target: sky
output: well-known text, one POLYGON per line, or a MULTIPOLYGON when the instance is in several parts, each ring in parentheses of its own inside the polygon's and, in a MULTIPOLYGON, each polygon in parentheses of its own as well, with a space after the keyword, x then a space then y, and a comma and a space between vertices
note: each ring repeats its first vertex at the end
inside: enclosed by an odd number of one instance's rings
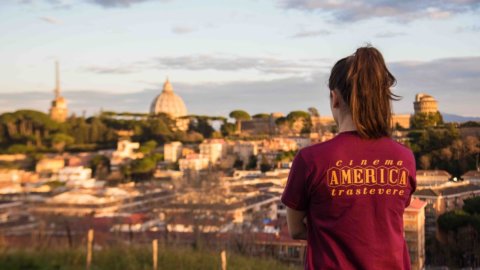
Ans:
POLYGON ((427 93, 437 98, 441 112, 466 116, 480 116, 480 0, 404 0, 344 0, 119 0, 0 0, 0 113, 28 108, 48 112, 55 84, 54 61, 60 61, 62 95, 67 99, 70 112, 91 115, 103 110, 123 112, 148 112, 151 101, 160 93, 167 75, 176 93, 183 98, 189 114, 227 116, 231 110, 242 109, 252 114, 304 110, 314 106, 322 115, 330 115, 327 83, 330 70, 336 61, 355 52, 358 47, 370 44, 382 51, 388 67, 398 81, 393 91, 404 98, 394 103, 394 113, 413 113, 413 101, 416 93, 427 93))

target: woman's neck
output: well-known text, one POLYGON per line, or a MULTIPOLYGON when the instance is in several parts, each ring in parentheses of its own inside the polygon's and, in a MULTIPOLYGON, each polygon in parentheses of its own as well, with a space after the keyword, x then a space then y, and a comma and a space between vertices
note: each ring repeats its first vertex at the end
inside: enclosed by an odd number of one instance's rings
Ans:
POLYGON ((338 123, 338 132, 343 132, 356 130, 356 127, 354 123, 353 122, 351 114, 345 114, 344 116, 339 118, 338 123))

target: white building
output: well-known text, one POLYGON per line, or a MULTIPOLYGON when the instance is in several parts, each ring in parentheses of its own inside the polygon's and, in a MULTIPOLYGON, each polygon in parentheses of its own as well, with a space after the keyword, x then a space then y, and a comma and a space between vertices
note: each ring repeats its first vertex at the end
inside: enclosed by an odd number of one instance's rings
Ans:
POLYGON ((311 145, 312 143, 312 142, 311 138, 308 137, 294 136, 287 137, 296 142, 298 146, 298 149, 302 149, 303 148, 311 145))
POLYGON ((130 140, 126 139, 121 139, 123 140, 119 140, 117 144, 117 148, 112 154, 111 162, 111 166, 112 170, 114 170, 118 169, 118 166, 122 164, 125 160, 129 160, 141 158, 143 157, 143 153, 136 152, 140 147, 140 143, 136 142, 131 142, 130 140))
POLYGON ((439 186, 444 184, 448 182, 451 178, 452 177, 447 171, 443 170, 417 170, 416 173, 417 186, 431 187, 432 186, 439 186))
POLYGON ((164 146, 164 160, 167 161, 171 162, 175 162, 181 157, 182 151, 182 143, 179 141, 173 141, 175 142, 166 143, 164 146))
POLYGON ((226 155, 226 145, 223 139, 213 139, 211 140, 206 141, 202 142, 199 146, 201 156, 202 155, 206 156, 212 164, 216 163, 219 159, 226 155))
POLYGON ((208 168, 209 163, 209 159, 205 156, 200 154, 194 153, 188 155, 184 158, 179 159, 179 167, 180 171, 190 170, 197 171, 208 168))
POLYGON ((68 166, 59 170, 58 176, 58 180, 62 182, 75 181, 83 181, 88 180, 92 178, 92 172, 91 168, 86 168, 82 166, 68 166))
POLYGON ((255 155, 255 157, 258 153, 258 144, 257 142, 245 141, 238 141, 234 144, 233 149, 233 153, 237 154, 240 159, 243 160, 243 161, 245 165, 248 161, 251 155, 255 155))

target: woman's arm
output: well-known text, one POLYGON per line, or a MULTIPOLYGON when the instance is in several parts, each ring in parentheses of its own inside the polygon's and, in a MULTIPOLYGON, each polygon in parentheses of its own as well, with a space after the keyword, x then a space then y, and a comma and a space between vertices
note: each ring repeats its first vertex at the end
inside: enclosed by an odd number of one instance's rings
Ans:
POLYGON ((306 212, 304 211, 299 211, 291 208, 287 206, 287 222, 290 236, 294 239, 301 240, 307 240, 307 229, 304 220, 306 216, 306 212))

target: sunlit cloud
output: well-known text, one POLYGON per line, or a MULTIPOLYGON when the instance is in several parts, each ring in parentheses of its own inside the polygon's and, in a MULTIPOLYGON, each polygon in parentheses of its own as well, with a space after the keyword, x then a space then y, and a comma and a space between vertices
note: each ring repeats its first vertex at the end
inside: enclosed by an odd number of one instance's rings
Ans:
POLYGON ((196 29, 191 27, 185 26, 173 26, 171 32, 177 34, 187 34, 196 31, 196 29))
POLYGON ((214 70, 220 72, 228 71, 255 70, 261 73, 270 74, 304 74, 312 70, 323 68, 329 64, 325 59, 300 59, 296 60, 271 57, 254 57, 230 55, 220 55, 201 54, 197 55, 173 56, 165 56, 157 57, 148 61, 143 61, 130 64, 113 67, 100 67, 96 66, 86 67, 81 70, 101 74, 123 74, 139 72, 143 70, 156 69, 163 70, 167 69, 172 70, 184 70, 197 71, 214 70))
POLYGON ((296 9, 300 10, 321 12, 332 16, 335 21, 340 22, 347 22, 364 20, 378 17, 393 19, 400 22, 407 22, 415 20, 428 18, 431 19, 445 19, 455 14, 459 14, 471 11, 478 11, 480 6, 480 1, 476 0, 465 0, 461 1, 455 0, 435 1, 437 0, 415 1, 399 1, 395 0, 375 1, 360 0, 358 1, 336 0, 329 1, 319 0, 280 0, 279 3, 281 8, 288 9, 296 9))
POLYGON ((385 32, 381 32, 376 34, 375 37, 380 38, 391 38, 401 36, 403 36, 407 34, 403 32, 395 32, 387 31, 385 32))
POLYGON ((327 30, 316 30, 312 31, 301 31, 291 36, 293 38, 306 38, 311 37, 326 36, 331 34, 331 32, 327 30))
POLYGON ((38 18, 43 21, 51 24, 55 24, 58 25, 63 23, 63 22, 55 18, 47 16, 42 17, 38 18))

